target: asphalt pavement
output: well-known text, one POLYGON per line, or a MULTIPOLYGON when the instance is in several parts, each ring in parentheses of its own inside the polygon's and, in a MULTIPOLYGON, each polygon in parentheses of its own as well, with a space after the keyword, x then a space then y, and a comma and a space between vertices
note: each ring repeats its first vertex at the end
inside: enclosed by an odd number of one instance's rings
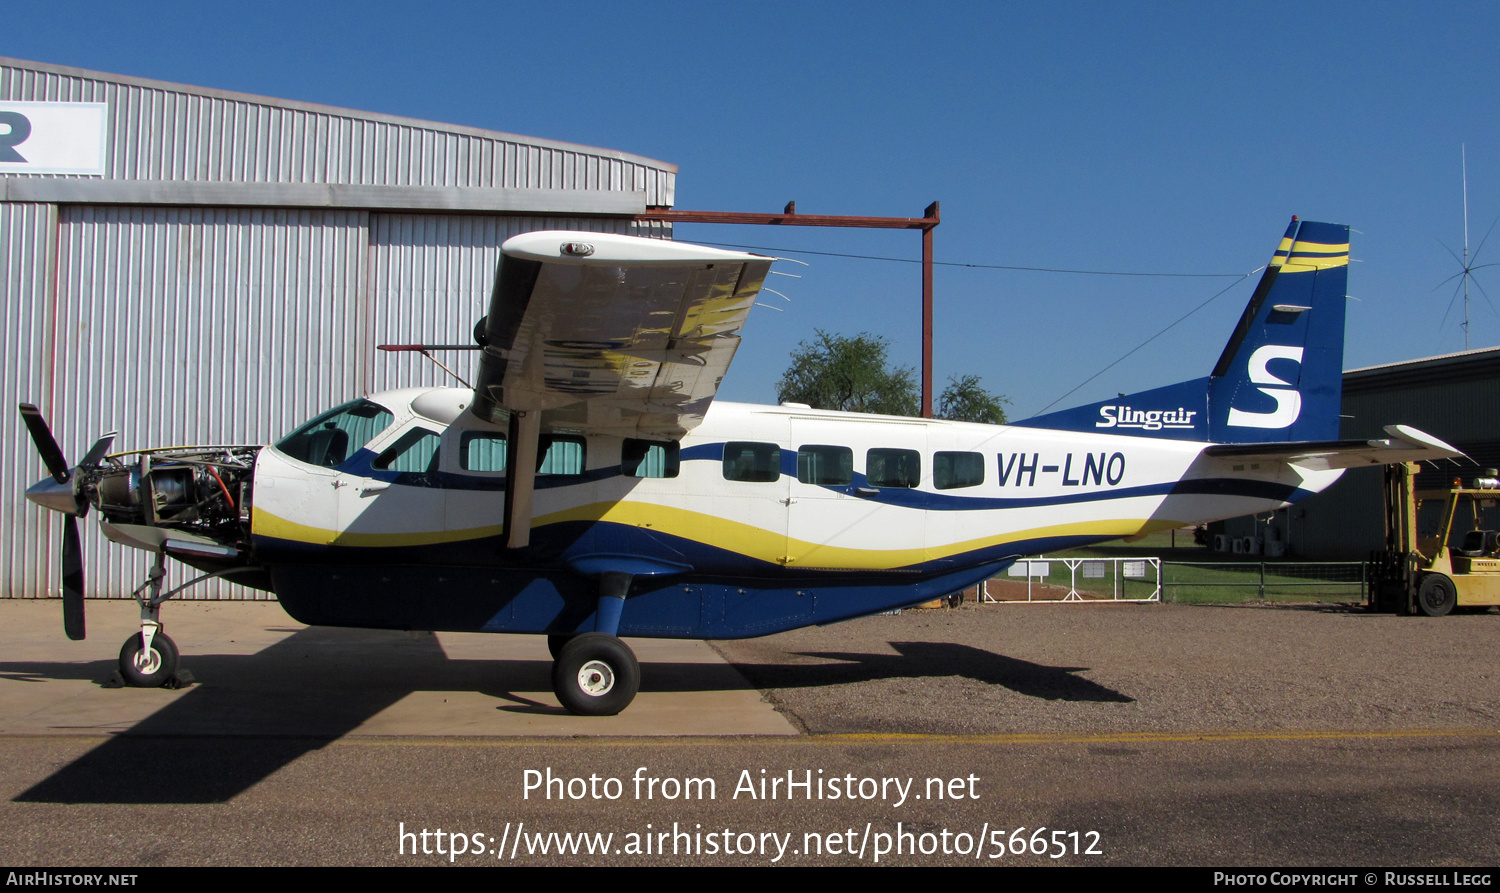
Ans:
POLYGON ((62 637, 58 602, 0 601, 0 862, 14 866, 578 864, 760 865, 764 864, 1346 866, 1458 867, 1494 865, 1500 852, 1500 690, 1495 680, 1500 613, 1432 619, 1368 614, 1350 607, 1192 607, 1172 605, 998 605, 915 611, 736 642, 632 642, 643 663, 642 694, 620 718, 568 717, 548 692, 545 644, 525 637, 303 629, 269 603, 174 602, 164 615, 193 683, 176 691, 112 688, 114 656, 136 621, 129 603, 89 603, 90 639, 75 644, 62 637))

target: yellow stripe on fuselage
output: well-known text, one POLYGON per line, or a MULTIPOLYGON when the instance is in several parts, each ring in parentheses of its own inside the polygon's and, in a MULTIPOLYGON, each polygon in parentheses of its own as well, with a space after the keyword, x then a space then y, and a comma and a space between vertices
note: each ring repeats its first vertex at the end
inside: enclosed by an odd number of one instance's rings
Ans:
MULTIPOLYGON (((782 533, 695 511, 640 502, 601 502, 542 515, 533 520, 533 529, 564 522, 608 522, 646 528, 774 564, 849 570, 881 570, 905 567, 1012 542, 1041 538, 1085 535, 1108 538, 1144 534, 1183 526, 1181 521, 1128 519, 1071 523, 1007 532, 939 546, 884 550, 830 546, 788 538, 782 533), (788 561, 792 555, 802 556, 801 560, 788 561)), ((343 532, 299 524, 257 509, 254 532, 260 536, 307 544, 366 548, 429 545, 474 540, 503 534, 502 526, 428 532, 376 533, 343 532)))
POLYGON ((503 524, 475 528, 425 532, 411 531, 392 533, 370 533, 332 530, 294 522, 255 508, 253 530, 255 535, 307 544, 364 547, 417 546, 464 541, 502 535, 504 531, 503 524))
POLYGON ((794 539, 774 531, 691 510, 638 502, 600 502, 537 517, 535 527, 568 521, 608 522, 643 527, 772 563, 816 568, 881 570, 905 567, 1003 544, 1039 538, 1085 535, 1113 538, 1181 527, 1182 521, 1127 519, 1071 523, 1009 532, 942 545, 905 549, 862 549, 825 545, 794 539), (790 556, 804 556, 799 560, 789 561, 790 556))

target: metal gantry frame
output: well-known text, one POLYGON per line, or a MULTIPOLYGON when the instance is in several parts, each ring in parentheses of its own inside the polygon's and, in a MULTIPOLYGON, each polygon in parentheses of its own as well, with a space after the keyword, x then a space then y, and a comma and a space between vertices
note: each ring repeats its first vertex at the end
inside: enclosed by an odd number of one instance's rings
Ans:
POLYGON ((690 211, 665 208, 651 208, 633 218, 640 222, 700 223, 752 225, 837 227, 893 229, 917 229, 922 231, 922 296, 923 308, 921 417, 932 419, 933 379, 933 230, 940 222, 940 202, 934 201, 925 210, 922 218, 869 217, 861 216, 805 215, 796 213, 796 203, 792 200, 780 214, 710 211, 690 211))

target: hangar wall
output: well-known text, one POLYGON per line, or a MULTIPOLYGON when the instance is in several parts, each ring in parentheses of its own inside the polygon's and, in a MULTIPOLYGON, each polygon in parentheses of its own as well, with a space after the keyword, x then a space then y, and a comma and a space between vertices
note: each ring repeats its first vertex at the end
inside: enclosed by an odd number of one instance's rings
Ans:
MULTIPOLYGON (((119 430, 115 449, 198 443, 260 443, 274 439, 323 409, 373 390, 455 382, 425 359, 375 351, 377 343, 465 343, 486 304, 503 239, 523 231, 558 228, 670 236, 670 226, 633 223, 632 214, 671 203, 677 169, 673 165, 602 149, 0 58, 0 111, 24 114, 41 103, 103 103, 107 109, 101 174, 30 174, 0 153, 0 297, 8 362, 0 367, 3 492, 0 496, 0 590, 6 597, 39 597, 58 591, 60 520, 23 499, 22 489, 45 473, 14 408, 19 401, 39 404, 72 461, 104 431, 119 430)), ((108 543, 87 522, 84 555, 90 596, 125 597, 144 577, 148 556, 108 543)), ((189 591, 188 598, 264 598, 266 594, 216 581, 189 591)), ((454 354, 463 375, 469 358, 454 354)))

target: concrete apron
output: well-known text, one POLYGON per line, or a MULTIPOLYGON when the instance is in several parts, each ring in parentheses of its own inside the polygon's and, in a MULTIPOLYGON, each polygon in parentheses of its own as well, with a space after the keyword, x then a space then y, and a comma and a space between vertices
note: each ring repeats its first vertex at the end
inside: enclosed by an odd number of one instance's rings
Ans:
POLYGON ((698 640, 627 640, 642 664, 642 686, 633 704, 618 717, 575 717, 562 710, 550 688, 551 661, 543 636, 437 633, 433 634, 306 627, 291 620, 275 602, 169 602, 163 609, 164 628, 183 654, 180 666, 193 680, 180 690, 112 688, 120 646, 139 626, 138 608, 128 600, 92 600, 87 603, 88 639, 74 643, 63 636, 60 600, 0 599, 0 735, 90 735, 124 733, 151 735, 400 736, 594 736, 793 735, 798 732, 710 647, 698 640))

